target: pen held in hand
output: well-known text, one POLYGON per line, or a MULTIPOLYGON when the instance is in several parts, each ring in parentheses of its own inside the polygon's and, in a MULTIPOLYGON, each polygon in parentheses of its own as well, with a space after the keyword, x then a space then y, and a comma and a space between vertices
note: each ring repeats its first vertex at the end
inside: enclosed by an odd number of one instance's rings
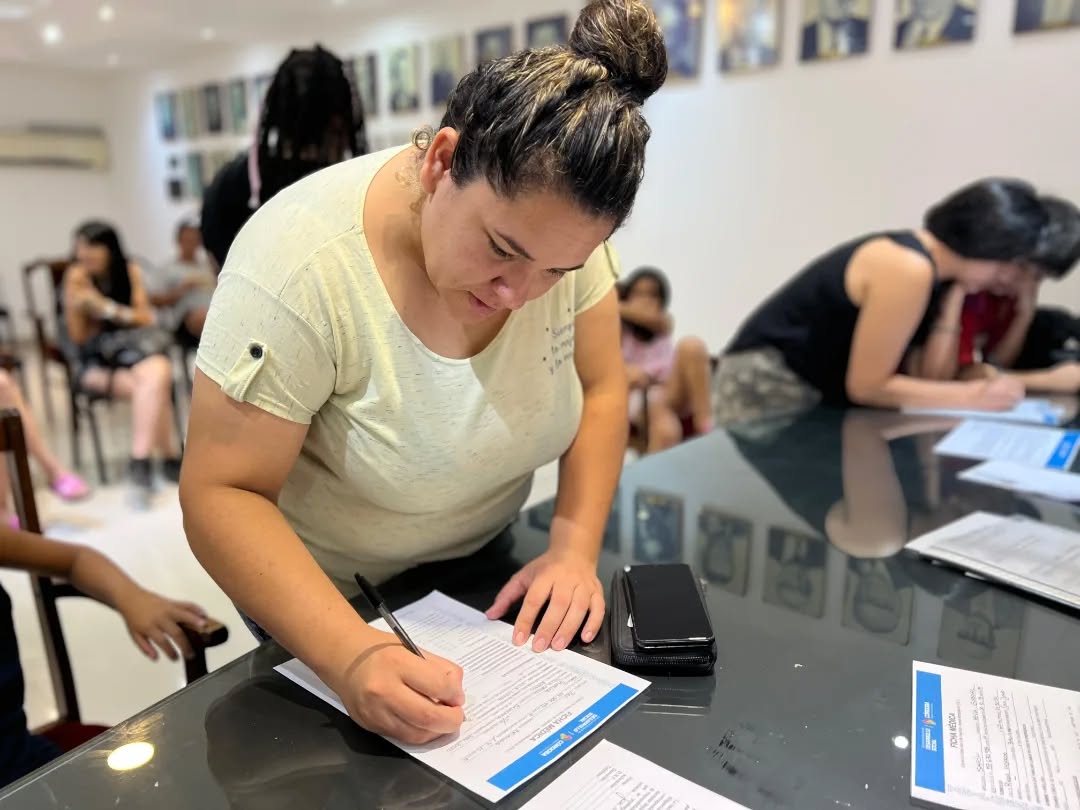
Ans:
POLYGON ((373 585, 364 577, 356 573, 354 578, 366 599, 379 614, 404 646, 411 652, 420 658, 424 658, 423 654, 411 639, 386 605, 385 600, 373 585))

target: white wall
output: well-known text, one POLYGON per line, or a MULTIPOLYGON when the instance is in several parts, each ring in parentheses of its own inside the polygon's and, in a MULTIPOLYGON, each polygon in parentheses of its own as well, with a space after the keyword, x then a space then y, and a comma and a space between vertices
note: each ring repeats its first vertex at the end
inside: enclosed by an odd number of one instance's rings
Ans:
MULTIPOLYGON (((118 212, 115 195, 117 173, 115 162, 107 172, 60 168, 19 168, 0 166, 0 303, 9 307, 17 316, 16 324, 23 333, 28 324, 20 315, 25 309, 21 278, 23 264, 37 257, 55 257, 69 253, 71 233, 79 222, 92 216, 116 216, 118 212)), ((95 125, 108 126, 113 96, 111 87, 98 76, 0 65, 0 127, 20 127, 32 123, 95 125)))
MULTIPOLYGON (((1027 178, 1049 190, 1080 201, 1080 106, 1075 103, 1075 77, 1080 74, 1080 31, 1014 37, 1011 32, 1012 2, 984 0, 975 43, 901 55, 891 50, 893 2, 878 0, 871 55, 847 62, 801 65, 796 60, 798 2, 787 3, 782 65, 754 76, 726 77, 715 72, 715 3, 709 2, 704 74, 697 81, 670 84, 646 108, 654 129, 645 184, 633 219, 615 239, 627 268, 648 262, 666 269, 674 283, 678 331, 699 333, 718 349, 749 310, 809 259, 839 241, 872 228, 917 226, 926 207, 951 189, 985 174, 1012 174, 1027 178)), ((372 21, 327 16, 313 21, 308 31, 283 32, 282 41, 256 49, 222 53, 176 69, 116 80, 112 141, 118 160, 115 189, 127 240, 151 256, 168 252, 175 221, 191 208, 164 202, 166 150, 156 139, 151 104, 154 91, 271 70, 289 45, 320 41, 344 56, 503 22, 515 22, 520 43, 524 18, 577 8, 573 0, 536 0, 512 6, 492 0, 465 0, 372 21)), ((427 109, 417 117, 392 118, 384 114, 371 122, 375 134, 405 133, 418 123, 436 122, 437 114, 427 109)), ((1046 286, 1045 299, 1080 307, 1080 272, 1063 284, 1046 286)))

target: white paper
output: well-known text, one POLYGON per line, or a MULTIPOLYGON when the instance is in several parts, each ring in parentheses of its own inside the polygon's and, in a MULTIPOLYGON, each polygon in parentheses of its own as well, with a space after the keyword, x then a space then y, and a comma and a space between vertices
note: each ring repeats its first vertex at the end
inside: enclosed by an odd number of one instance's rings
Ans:
POLYGON ((906 547, 921 554, 953 564, 992 580, 1000 581, 1073 607, 1080 608, 1080 533, 1032 520, 1022 516, 1001 517, 983 512, 976 512, 913 541, 906 547))
POLYGON ((1056 429, 1004 424, 971 420, 961 424, 936 445, 935 452, 941 455, 980 460, 1006 461, 1038 468, 1069 471, 1080 452, 1080 431, 1069 431, 1056 429))
POLYGON ((959 473, 961 479, 1022 493, 1037 495, 1051 499, 1069 502, 1080 502, 1080 474, 1035 468, 1009 461, 988 461, 959 473))
POLYGON ((629 810, 633 808, 655 808, 667 810, 748 810, 744 806, 737 804, 612 743, 605 739, 526 805, 521 810, 565 810, 569 808, 588 808, 592 810, 629 810))
MULTIPOLYGON (((417 646, 455 662, 464 669, 465 720, 458 734, 442 738, 424 746, 412 746, 390 740, 401 749, 485 799, 496 802, 563 755, 649 686, 649 682, 571 651, 537 653, 512 644, 513 627, 505 622, 489 621, 483 613, 435 591, 394 614, 417 646)), ((286 677, 344 712, 343 705, 309 668, 295 659, 275 668, 286 677)), ((371 625, 385 631, 386 625, 380 619, 371 625)))
POLYGON ((904 408, 904 413, 926 415, 937 415, 962 419, 974 419, 1001 422, 1032 424, 1050 426, 1058 426, 1064 421, 1067 409, 1044 399, 1024 398, 1010 411, 986 411, 955 409, 936 409, 904 408))
POLYGON ((913 661, 912 798, 962 810, 981 810, 986 807, 1074 810, 1080 806, 1080 693, 913 661))

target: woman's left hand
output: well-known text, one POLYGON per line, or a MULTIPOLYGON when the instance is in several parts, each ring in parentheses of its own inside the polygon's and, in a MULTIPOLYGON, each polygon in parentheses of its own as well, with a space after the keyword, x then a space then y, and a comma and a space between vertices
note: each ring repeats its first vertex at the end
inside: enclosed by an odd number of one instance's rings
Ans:
POLYGON ((504 615, 512 604, 524 595, 524 600, 515 625, 513 641, 516 646, 524 645, 542 607, 548 602, 548 607, 534 637, 533 650, 540 653, 548 648, 563 650, 568 646, 584 622, 581 638, 587 644, 597 636, 604 617, 605 607, 604 592, 596 573, 596 561, 582 552, 549 550, 522 568, 501 590, 486 614, 489 619, 497 619, 504 615))

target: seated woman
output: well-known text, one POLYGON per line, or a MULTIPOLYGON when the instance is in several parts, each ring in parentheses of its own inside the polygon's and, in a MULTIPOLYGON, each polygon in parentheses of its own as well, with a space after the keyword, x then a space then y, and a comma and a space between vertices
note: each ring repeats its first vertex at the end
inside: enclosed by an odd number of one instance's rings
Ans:
POLYGON ((1024 384, 1010 377, 965 381, 926 379, 918 375, 919 350, 954 325, 943 319, 942 304, 950 285, 971 293, 1014 284, 1029 264, 1040 262, 1044 241, 1055 227, 1049 214, 1053 203, 1024 181, 1004 179, 986 179, 959 190, 927 212, 923 229, 875 233, 849 242, 820 257, 762 305, 739 329, 714 376, 714 408, 718 421, 727 424, 750 420, 765 414, 796 413, 820 401, 838 405, 856 404, 884 408, 928 407, 1005 410, 1024 396, 1024 384))
POLYGON ((1035 364, 1021 358, 1035 327, 1039 286, 1045 278, 1063 279, 1080 259, 1080 213, 1072 203, 1050 198, 1043 201, 1050 218, 1038 250, 1027 269, 1010 284, 969 295, 963 288, 955 285, 945 296, 939 321, 940 328, 917 360, 916 374, 932 379, 986 379, 1005 373, 1031 390, 1052 393, 1076 393, 1080 388, 1080 362, 1054 363, 1050 356, 1035 364))
POLYGON ((173 374, 168 352, 172 337, 154 326, 154 317, 138 266, 128 262, 116 231, 102 222, 88 222, 78 229, 75 239, 75 260, 63 278, 63 301, 64 327, 76 357, 78 385, 84 390, 131 400, 133 412, 133 440, 129 467, 135 507, 147 508, 153 485, 150 455, 157 450, 163 458, 163 473, 168 480, 179 481, 181 458, 173 431, 172 392, 173 374))
POLYGON ((704 343, 698 338, 688 337, 672 343, 673 319, 667 310, 670 298, 670 285, 663 273, 655 268, 643 267, 633 272, 618 288, 622 326, 621 346, 631 390, 630 413, 631 424, 646 431, 647 441, 645 452, 652 453, 675 445, 683 440, 687 421, 697 436, 712 429, 709 386, 710 359, 704 343), (643 407, 646 396, 648 400, 648 408, 643 407))

